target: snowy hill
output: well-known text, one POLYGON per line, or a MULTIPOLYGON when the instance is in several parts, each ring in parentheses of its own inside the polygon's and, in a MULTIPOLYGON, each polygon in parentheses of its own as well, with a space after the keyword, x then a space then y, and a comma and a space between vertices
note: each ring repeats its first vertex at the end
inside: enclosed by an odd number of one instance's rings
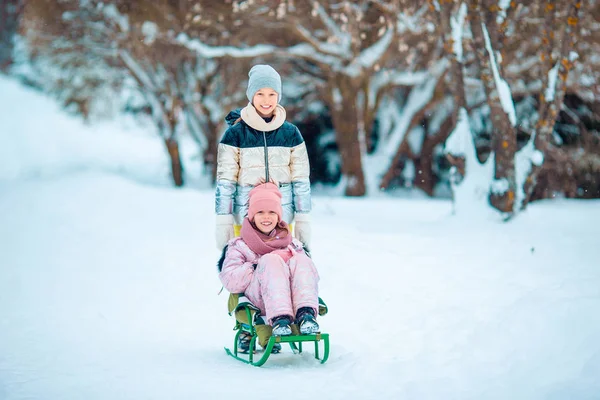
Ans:
MULTIPOLYGON (((171 185, 168 156, 152 125, 144 127, 137 122, 125 117, 113 122, 102 122, 87 126, 79 119, 65 114, 52 99, 43 96, 31 89, 22 87, 19 83, 0 75, 0 119, 2 126, 0 133, 0 181, 56 176, 76 171, 101 171, 123 175, 141 182, 146 182, 159 185, 171 185)), ((187 146, 184 138, 182 148, 183 156, 189 167, 188 174, 193 173, 197 166, 190 151, 197 151, 191 146, 187 146)), ((199 178, 192 174, 191 179, 199 178)))
POLYGON ((331 356, 324 366, 315 362, 310 351, 298 356, 286 349, 261 368, 248 367, 226 356, 223 347, 233 344, 233 322, 226 312, 226 294, 217 295, 221 287, 214 265, 219 255, 213 240, 213 194, 211 190, 173 189, 166 184, 166 160, 159 141, 150 135, 125 133, 103 126, 92 129, 60 114, 51 101, 0 78, 0 109, 3 128, 0 138, 0 400, 35 399, 237 399, 247 396, 275 399, 600 399, 600 252, 599 247, 600 201, 561 201, 535 203, 509 224, 452 215, 449 201, 394 199, 346 199, 315 196, 312 253, 321 275, 320 290, 331 311, 319 323, 331 336, 331 356))

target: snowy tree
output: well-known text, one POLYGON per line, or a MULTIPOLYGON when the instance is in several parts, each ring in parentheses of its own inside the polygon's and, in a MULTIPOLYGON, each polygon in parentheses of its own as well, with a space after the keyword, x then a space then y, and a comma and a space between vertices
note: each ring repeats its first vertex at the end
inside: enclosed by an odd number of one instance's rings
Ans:
MULTIPOLYGON (((282 1, 234 1, 231 6, 234 26, 227 37, 213 38, 211 45, 195 36, 196 32, 190 30, 180 37, 186 45, 204 56, 241 58, 254 57, 278 57, 288 59, 300 70, 313 77, 312 86, 320 95, 327 107, 333 121, 337 144, 340 154, 346 195, 359 196, 366 193, 365 177, 363 168, 374 120, 384 92, 389 91, 395 86, 413 86, 423 83, 427 74, 398 70, 396 54, 411 48, 406 44, 407 39, 423 32, 418 21, 427 10, 427 6, 417 6, 402 2, 365 1, 357 2, 318 1, 304 2, 282 1), (230 47, 231 42, 237 44, 236 48, 230 47)), ((388 142, 399 146, 396 135, 388 142)))
POLYGON ((397 125, 405 127, 402 142, 380 185, 381 189, 390 187, 399 174, 405 180, 404 185, 417 187, 432 196, 441 173, 439 166, 442 155, 442 146, 457 124, 459 108, 466 106, 466 98, 464 78, 464 63, 462 40, 466 16, 466 6, 459 2, 445 1, 441 2, 430 0, 428 6, 431 17, 429 22, 422 21, 427 30, 414 38, 412 45, 420 54, 424 61, 420 68, 428 77, 424 84, 415 86, 408 95, 400 115, 396 116, 397 125))
POLYGON ((491 7, 497 3, 491 0, 485 1, 474 0, 470 3, 472 12, 471 27, 479 70, 480 78, 483 84, 489 109, 492 129, 492 143, 491 147, 494 159, 494 179, 490 188, 490 203, 500 211, 509 213, 513 211, 516 191, 516 185, 514 157, 517 149, 516 130, 516 113, 510 87, 503 74, 504 66, 500 55, 504 32, 499 25, 501 7, 491 7))
MULTIPOLYGON (((579 56, 575 49, 580 33, 580 18, 583 1, 578 0, 567 6, 561 6, 559 2, 547 1, 544 10, 545 14, 543 36, 543 46, 540 47, 539 56, 543 66, 542 72, 546 72, 542 76, 543 85, 539 103, 538 118, 532 139, 534 147, 544 155, 545 161, 556 160, 568 168, 573 169, 573 160, 563 154, 552 145, 552 134, 564 101, 569 74, 579 56), (548 27, 558 25, 561 29, 557 32, 551 31, 548 27), (563 22, 557 24, 558 20, 563 22)), ((522 201, 523 207, 529 202, 543 164, 533 165, 525 184, 525 191, 522 201)))
POLYGON ((375 83, 383 78, 387 83, 384 91, 379 91, 378 96, 382 98, 382 103, 376 104, 379 124, 377 147, 369 158, 369 180, 373 183, 369 186, 381 189, 387 189, 395 185, 400 177, 404 186, 416 186, 432 196, 435 184, 434 169, 434 161, 436 149, 444 141, 448 134, 447 78, 449 71, 448 59, 444 54, 441 28, 433 7, 427 3, 412 12, 402 4, 399 19, 397 41, 394 45, 395 51, 383 67, 375 73, 375 83))
POLYGON ((115 94, 120 90, 124 77, 122 69, 117 68, 118 63, 116 49, 111 45, 114 41, 113 34, 102 22, 93 7, 83 6, 89 2, 62 1, 58 5, 50 1, 29 2, 25 5, 22 27, 24 46, 30 62, 31 71, 24 70, 25 78, 37 86, 57 97, 64 107, 82 115, 86 119, 92 114, 103 114, 110 115, 118 105, 114 103, 115 94))
POLYGON ((433 196, 440 179, 447 179, 443 146, 452 132, 472 136, 476 161, 447 145, 455 190, 471 169, 466 166, 481 163, 480 180, 491 170, 485 181, 471 187, 487 188, 487 198, 482 201, 511 216, 531 201, 559 193, 574 198, 600 187, 597 132, 600 67, 596 54, 600 51, 599 6, 595 0, 568 2, 545 0, 519 2, 488 0, 429 0, 423 3, 409 1, 259 0, 213 2, 208 0, 167 0, 145 1, 117 0, 42 0, 25 4, 21 29, 33 70, 30 81, 57 96, 65 106, 84 115, 94 114, 98 107, 123 100, 118 91, 136 89, 144 103, 134 106, 150 115, 170 155, 175 184, 184 184, 184 170, 179 157, 179 136, 189 133, 196 142, 208 174, 214 171, 216 145, 225 128, 223 119, 229 109, 244 105, 248 68, 255 63, 272 63, 284 77, 284 103, 291 117, 300 123, 325 126, 322 138, 314 138, 312 154, 328 160, 318 164, 340 178, 339 190, 347 195, 358 196, 402 185, 419 188, 433 196))
MULTIPOLYGON (((493 164, 493 177, 489 177, 489 201, 492 206, 509 216, 519 211, 527 202, 544 158, 550 156, 553 147, 549 145, 568 82, 567 75, 575 60, 574 52, 578 34, 578 15, 582 7, 582 1, 567 5, 561 2, 543 1, 531 3, 527 6, 513 2, 502 2, 473 0, 467 2, 470 33, 472 38, 468 47, 473 54, 474 68, 470 68, 482 85, 490 129, 489 161, 493 164), (539 94, 539 106, 531 112, 524 115, 517 111, 515 96, 526 97, 539 94), (531 143, 517 144, 518 132, 528 135, 531 143), (533 116, 537 122, 532 133, 523 130, 533 116), (558 32, 548 30, 548 26, 561 26, 558 32)), ((470 95, 471 104, 478 97, 470 95)))
MULTIPOLYGON (((137 2, 115 1, 122 16, 128 19, 130 39, 120 44, 120 57, 129 70, 151 106, 156 125, 161 132, 169 132, 167 143, 174 165, 179 163, 175 159, 176 133, 182 124, 198 144, 203 158, 206 174, 215 173, 215 159, 217 143, 224 129, 224 118, 228 109, 245 97, 240 85, 239 76, 248 70, 244 63, 231 63, 229 50, 237 51, 229 45, 223 52, 217 46, 225 38, 232 42, 230 30, 235 25, 231 19, 227 20, 223 11, 230 11, 231 5, 221 5, 208 2, 176 1, 158 1, 147 4, 137 2), (192 44, 184 38, 196 37, 192 44), (209 45, 214 46, 203 52, 209 45)), ((243 60, 253 55, 239 57, 243 60)))
POLYGON ((156 21, 170 20, 173 15, 170 4, 164 3, 142 8, 152 19, 146 21, 134 2, 68 1, 55 7, 39 2, 28 5, 24 28, 32 62, 36 71, 32 76, 41 87, 59 97, 65 106, 75 105, 75 110, 85 116, 89 114, 93 103, 106 103, 112 98, 121 98, 118 94, 124 84, 131 81, 142 96, 170 157, 174 184, 178 186, 184 185, 184 171, 180 156, 178 135, 184 127, 196 141, 208 167, 213 168, 216 131, 220 130, 223 114, 217 101, 209 93, 228 87, 217 83, 223 76, 217 65, 201 58, 175 42, 172 37, 162 35, 156 21), (135 19, 121 10, 134 12, 135 19), (99 91, 112 89, 103 97, 99 91))

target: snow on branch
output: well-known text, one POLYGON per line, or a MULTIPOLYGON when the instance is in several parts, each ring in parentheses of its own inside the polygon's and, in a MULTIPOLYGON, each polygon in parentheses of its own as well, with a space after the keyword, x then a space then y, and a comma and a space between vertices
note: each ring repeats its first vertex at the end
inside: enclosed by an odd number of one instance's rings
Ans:
POLYGON ((369 101, 373 102, 378 92, 383 88, 387 86, 414 86, 423 83, 430 74, 426 71, 419 71, 415 72, 411 71, 387 70, 383 70, 372 78, 371 90, 369 94, 369 101))
POLYGON ((419 33, 422 32, 425 26, 422 22, 421 18, 427 11, 428 7, 429 6, 425 5, 413 15, 409 16, 402 12, 398 13, 398 18, 396 26, 398 33, 403 33, 407 31, 415 33, 419 33))
POLYGON ((439 79, 445 69, 446 63, 437 63, 431 73, 427 74, 427 78, 420 85, 413 87, 402 111, 402 117, 397 123, 396 127, 386 140, 386 144, 381 146, 385 153, 386 158, 392 160, 409 128, 414 115, 430 103, 439 79))
POLYGON ((383 70, 373 77, 369 93, 369 102, 374 103, 377 93, 385 87, 402 86, 415 86, 423 84, 432 75, 439 76, 448 66, 448 59, 440 59, 428 72, 427 70, 414 72, 413 71, 383 70))
POLYGON ((392 42, 394 35, 394 31, 392 27, 388 27, 387 31, 371 46, 363 50, 359 56, 356 61, 359 65, 365 68, 370 68, 374 66, 377 61, 381 59, 392 42))
POLYGON ((317 50, 322 53, 335 55, 343 57, 350 52, 347 47, 341 46, 337 44, 328 43, 324 43, 320 41, 311 34, 311 32, 300 24, 293 24, 295 30, 300 34, 302 38, 310 44, 317 50))
POLYGON ((461 107, 458 114, 458 120, 455 128, 446 140, 444 148, 444 153, 457 157, 464 157, 468 159, 476 159, 477 154, 474 145, 467 111, 461 107))
POLYGON ((250 58, 268 54, 270 54, 276 50, 275 46, 262 44, 246 48, 240 48, 232 46, 209 46, 196 39, 190 39, 186 33, 180 33, 177 37, 178 42, 187 48, 195 52, 199 55, 205 58, 215 58, 227 56, 238 58, 250 58))
POLYGON ((133 58, 129 52, 124 50, 120 50, 119 55, 121 59, 127 67, 140 81, 144 87, 144 89, 149 91, 153 91, 157 90, 150 76, 146 72, 142 66, 133 58))
POLYGON ((508 116, 512 126, 516 126, 516 113, 512 96, 508 83, 500 76, 499 71, 491 44, 491 42, 487 28, 483 22, 481 23, 486 47, 488 53, 493 74, 502 107, 505 112, 508 116))
MULTIPOLYGON (((163 126, 168 126, 168 120, 163 106, 158 96, 159 89, 150 76, 138 62, 125 50, 121 50, 119 53, 120 58, 130 71, 132 76, 138 81, 139 89, 151 107, 152 115, 155 120, 160 122, 163 126)), ((159 128, 159 133, 161 136, 165 134, 159 128)))
POLYGON ((463 37, 464 25, 466 19, 467 11, 467 5, 463 2, 458 10, 457 15, 450 18, 450 22, 451 26, 453 43, 453 50, 456 56, 456 60, 459 62, 463 62, 463 52, 462 41, 463 37))
POLYGON ((544 160, 544 156, 542 152, 535 148, 535 138, 536 134, 535 131, 525 146, 515 154, 515 167, 516 189, 515 205, 514 209, 517 210, 522 209, 524 203, 526 199, 526 195, 525 188, 527 180, 530 176, 532 168, 541 166, 544 160))
POLYGON ((548 73, 548 85, 544 94, 546 102, 550 102, 554 101, 554 97, 556 89, 558 74, 560 66, 560 59, 555 65, 548 73))
POLYGON ((122 32, 129 32, 129 21, 128 16, 124 15, 118 11, 117 7, 113 3, 108 5, 99 5, 102 11, 107 20, 112 21, 120 28, 122 32))
POLYGON ((155 22, 149 21, 145 21, 142 25, 142 33, 144 37, 144 43, 149 45, 153 43, 156 39, 159 33, 158 27, 155 22))
POLYGON ((340 40, 341 47, 346 48, 350 48, 351 38, 348 33, 342 31, 336 22, 331 18, 323 7, 318 1, 313 1, 313 9, 311 14, 314 16, 319 16, 319 17, 326 27, 330 30, 331 34, 340 40))
POLYGON ((459 111, 457 125, 446 141, 444 149, 445 154, 455 157, 464 158, 464 168, 462 181, 459 177, 460 173, 456 165, 452 167, 450 172, 451 176, 450 180, 453 194, 453 205, 455 213, 480 214, 484 215, 489 213, 491 209, 488 199, 493 184, 497 190, 500 182, 494 182, 494 153, 482 164, 478 161, 477 153, 473 139, 472 131, 467 111, 461 107, 459 111))
POLYGON ((396 128, 391 134, 385 146, 382 146, 385 150, 387 157, 391 160, 401 143, 405 135, 413 116, 421 109, 428 104, 432 97, 437 83, 437 79, 431 76, 424 84, 414 87, 411 91, 403 111, 401 119, 396 128))
POLYGON ((315 51, 314 47, 313 47, 307 43, 303 43, 287 48, 276 48, 272 51, 284 55, 291 55, 301 57, 305 59, 313 61, 317 63, 321 63, 328 64, 332 69, 337 70, 341 65, 341 59, 337 57, 316 52, 315 51))
POLYGON ((246 48, 241 48, 230 46, 213 46, 207 45, 196 39, 190 39, 184 32, 177 36, 177 42, 181 44, 201 57, 206 59, 217 58, 228 56, 236 58, 251 58, 264 55, 272 55, 277 54, 301 57, 317 63, 324 63, 329 65, 334 69, 339 69, 341 65, 341 58, 337 56, 328 54, 321 53, 312 45, 308 43, 303 43, 286 48, 282 48, 270 45, 262 44, 246 48))
POLYGON ((499 0, 498 5, 499 10, 496 19, 498 24, 502 24, 504 21, 507 15, 506 11, 510 6, 511 0, 499 0))

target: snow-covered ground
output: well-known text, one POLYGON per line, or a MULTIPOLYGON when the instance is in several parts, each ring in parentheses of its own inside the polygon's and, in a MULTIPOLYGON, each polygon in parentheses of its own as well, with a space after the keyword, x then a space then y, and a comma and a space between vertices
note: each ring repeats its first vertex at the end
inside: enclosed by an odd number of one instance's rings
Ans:
POLYGON ((244 396, 276 399, 600 399, 600 201, 540 201, 509 223, 471 218, 468 214, 453 216, 448 201, 374 198, 351 199, 314 196, 312 253, 321 275, 321 293, 331 312, 320 320, 323 330, 330 333, 332 347, 329 361, 322 366, 313 359, 311 349, 298 356, 286 349, 261 368, 249 367, 227 356, 222 347, 233 345, 233 322, 226 312, 226 293, 221 293, 215 265, 219 255, 214 245, 213 194, 211 188, 172 189, 167 183, 168 165, 160 143, 154 136, 111 128, 89 128, 59 113, 49 101, 0 77, 0 385, 0 399, 80 400, 85 399, 238 399, 244 396))

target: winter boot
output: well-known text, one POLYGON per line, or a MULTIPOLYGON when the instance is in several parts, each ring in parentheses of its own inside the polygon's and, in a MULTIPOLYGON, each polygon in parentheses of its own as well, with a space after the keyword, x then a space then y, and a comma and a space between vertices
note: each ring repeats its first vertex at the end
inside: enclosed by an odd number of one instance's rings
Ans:
POLYGON ((282 348, 281 344, 279 343, 274 343, 273 347, 271 351, 271 354, 277 354, 281 352, 282 348))
POLYGON ((319 326, 317 322, 316 323, 315 313, 313 309, 309 307, 302 307, 297 311, 296 322, 299 328, 301 334, 313 334, 319 331, 319 326))
POLYGON ((290 317, 284 315, 273 318, 272 327, 273 328, 272 333, 273 336, 286 336, 291 334, 292 332, 290 325, 290 317))
POLYGON ((238 353, 244 354, 248 354, 249 352, 250 344, 252 337, 252 335, 248 332, 242 330, 239 335, 237 341, 238 353))

